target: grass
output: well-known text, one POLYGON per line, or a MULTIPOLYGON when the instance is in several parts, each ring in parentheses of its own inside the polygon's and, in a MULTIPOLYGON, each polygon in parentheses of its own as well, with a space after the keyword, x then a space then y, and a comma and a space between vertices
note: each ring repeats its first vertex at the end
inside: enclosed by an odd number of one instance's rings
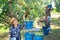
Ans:
POLYGON ((59 28, 60 26, 60 21, 59 20, 54 18, 55 19, 51 19, 51 21, 53 24, 58 26, 59 28))
POLYGON ((9 28, 5 29, 5 27, 1 27, 3 28, 0 28, 0 34, 1 34, 5 33, 9 31, 9 28))
POLYGON ((50 31, 53 32, 48 35, 44 37, 44 40, 60 40, 60 30, 59 32, 60 29, 55 29, 50 31))
POLYGON ((56 14, 60 14, 60 12, 52 11, 51 12, 51 13, 56 14))
POLYGON ((52 35, 58 36, 60 31, 59 32, 60 29, 55 29, 51 31, 55 34, 52 35))
POLYGON ((56 14, 60 14, 60 12, 58 12, 57 13, 56 8, 52 11, 51 12, 51 13, 56 14))
POLYGON ((52 20, 51 18, 51 23, 52 21, 55 25, 60 26, 60 22, 57 18, 53 18, 52 20))

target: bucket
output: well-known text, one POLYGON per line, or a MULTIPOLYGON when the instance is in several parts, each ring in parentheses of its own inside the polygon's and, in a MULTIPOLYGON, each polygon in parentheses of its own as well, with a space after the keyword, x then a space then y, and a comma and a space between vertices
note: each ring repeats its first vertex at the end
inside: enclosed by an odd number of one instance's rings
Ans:
POLYGON ((34 34, 32 33, 26 32, 24 36, 24 40, 33 40, 33 38, 34 34))
POLYGON ((27 29, 28 30, 33 28, 33 21, 25 21, 25 29, 27 29))
POLYGON ((43 36, 35 35, 33 39, 34 40, 43 40, 43 36))

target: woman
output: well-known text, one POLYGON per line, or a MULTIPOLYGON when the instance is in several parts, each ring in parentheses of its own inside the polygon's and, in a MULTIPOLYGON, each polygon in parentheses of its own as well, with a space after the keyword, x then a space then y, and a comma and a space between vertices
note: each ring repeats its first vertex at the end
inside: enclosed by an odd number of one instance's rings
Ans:
POLYGON ((10 40, 21 40, 21 37, 20 30, 22 26, 18 24, 18 22, 14 17, 11 19, 11 23, 10 32, 10 40))

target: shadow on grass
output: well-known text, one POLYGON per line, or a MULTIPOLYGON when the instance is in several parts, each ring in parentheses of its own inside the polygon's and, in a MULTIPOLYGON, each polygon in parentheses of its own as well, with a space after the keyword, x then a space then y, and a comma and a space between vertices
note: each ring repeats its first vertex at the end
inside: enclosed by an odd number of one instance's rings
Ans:
POLYGON ((50 31, 52 32, 48 35, 46 36, 45 36, 44 40, 60 40, 60 29, 55 29, 50 31))

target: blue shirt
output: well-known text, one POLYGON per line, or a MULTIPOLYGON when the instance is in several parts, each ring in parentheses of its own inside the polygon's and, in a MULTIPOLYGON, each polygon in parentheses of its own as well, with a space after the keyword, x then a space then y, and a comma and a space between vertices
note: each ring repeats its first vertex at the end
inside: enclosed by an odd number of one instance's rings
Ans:
POLYGON ((16 29, 14 26, 11 26, 10 29, 10 33, 11 37, 20 37, 21 35, 20 34, 20 30, 22 26, 23 25, 19 25, 19 23, 16 29))

